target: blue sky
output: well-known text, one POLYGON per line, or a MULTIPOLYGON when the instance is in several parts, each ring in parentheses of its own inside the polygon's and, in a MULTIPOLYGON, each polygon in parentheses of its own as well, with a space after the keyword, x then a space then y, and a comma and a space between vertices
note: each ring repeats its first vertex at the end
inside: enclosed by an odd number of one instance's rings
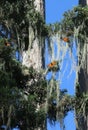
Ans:
MULTIPOLYGON (((71 9, 77 5, 78 5, 78 0, 46 0, 46 23, 52 23, 60 21, 64 18, 63 17, 64 12, 71 9)), ((72 73, 68 79, 66 78, 69 72, 69 67, 71 66, 68 66, 66 72, 62 81, 61 88, 66 88, 68 90, 68 94, 69 92, 72 96, 74 93, 74 84, 75 74, 73 71, 72 73)), ((76 130, 75 125, 74 118, 74 114, 73 112, 69 112, 67 117, 65 119, 65 123, 66 129, 64 130, 76 130)), ((48 126, 48 130, 60 130, 60 126, 59 123, 55 123, 57 124, 55 126, 51 126, 48 122, 47 128, 48 126)), ((71 63, 70 57, 68 62, 71 63)))
POLYGON ((46 22, 49 23, 53 23, 57 21, 60 21, 63 17, 62 16, 64 12, 70 9, 71 9, 78 4, 78 0, 45 0, 46 2, 45 1, 46 5, 46 22))

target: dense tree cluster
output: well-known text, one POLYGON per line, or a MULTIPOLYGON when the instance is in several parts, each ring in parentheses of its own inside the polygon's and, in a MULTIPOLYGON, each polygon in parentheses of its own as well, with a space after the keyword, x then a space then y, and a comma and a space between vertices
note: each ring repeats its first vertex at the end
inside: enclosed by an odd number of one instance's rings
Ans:
MULTIPOLYGON (((88 7, 78 7, 74 8, 74 10, 66 12, 64 15, 64 20, 60 23, 56 23, 52 25, 46 25, 43 18, 40 14, 40 13, 35 10, 34 4, 34 0, 14 0, 16 1, 12 0, 5 1, 7 0, 1 0, 0 3, 0 128, 3 124, 7 126, 6 130, 7 130, 16 126, 17 125, 19 126, 21 130, 32 130, 40 128, 43 130, 47 130, 45 124, 46 122, 46 118, 49 118, 51 122, 54 121, 54 123, 57 119, 60 121, 67 115, 68 111, 70 111, 76 108, 78 118, 84 114, 87 114, 88 106, 88 94, 86 94, 80 95, 79 91, 77 89, 79 89, 79 86, 76 86, 76 93, 77 92, 75 97, 70 97, 72 96, 68 95, 66 90, 62 90, 58 91, 60 92, 58 99, 59 103, 57 103, 57 98, 55 84, 53 84, 53 94, 48 97, 48 93, 49 89, 47 89, 47 83, 48 82, 48 86, 49 88, 49 83, 48 81, 46 81, 42 73, 39 73, 32 68, 33 67, 28 68, 22 65, 20 59, 22 55, 22 51, 28 49, 29 39, 29 31, 28 29, 30 25, 31 25, 35 34, 35 39, 36 35, 43 37, 47 36, 48 38, 57 33, 61 33, 61 40, 63 40, 69 44, 71 48, 70 39, 73 38, 74 34, 74 30, 75 28, 79 28, 79 32, 78 39, 83 42, 85 36, 87 36, 88 32, 87 28, 88 24, 88 7), (82 107, 85 106, 85 109, 82 107)), ((49 71, 56 71, 60 69, 58 66, 59 63, 57 61, 53 61, 52 63, 47 66, 49 67, 49 71)))

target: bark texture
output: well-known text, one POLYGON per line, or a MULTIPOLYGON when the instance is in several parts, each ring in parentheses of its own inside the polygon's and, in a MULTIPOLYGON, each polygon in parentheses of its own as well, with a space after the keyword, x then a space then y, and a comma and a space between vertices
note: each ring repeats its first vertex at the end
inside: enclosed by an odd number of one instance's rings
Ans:
POLYGON ((88 5, 88 0, 79 0, 79 5, 83 5, 82 6, 88 5))
MULTIPOLYGON (((44 37, 42 37, 40 33, 39 35, 36 29, 34 33, 34 31, 33 27, 29 24, 29 29, 28 27, 29 34, 28 32, 29 36, 29 40, 28 49, 23 51, 23 56, 22 54, 23 60, 23 65, 27 66, 28 67, 32 67, 38 71, 38 72, 40 71, 43 66, 44 68, 44 56, 45 44, 44 37)), ((35 0, 34 3, 36 11, 40 13, 45 20, 45 0, 35 0)), ((38 127, 33 130, 44 130, 48 129, 46 127, 46 123, 45 120, 41 127, 38 127)))
MULTIPOLYGON (((29 67, 31 66, 38 71, 41 70, 42 66, 43 68, 44 60, 44 38, 41 38, 43 37, 37 35, 37 30, 36 33, 34 31, 32 27, 31 26, 30 24, 29 26, 29 30, 28 28, 29 32, 29 44, 28 49, 23 51, 23 65, 27 65, 25 66, 29 67)), ((36 11, 38 11, 45 19, 45 1, 43 0, 35 0, 34 3, 36 11)))
MULTIPOLYGON (((78 75, 78 79, 80 86, 80 92, 83 93, 88 93, 88 41, 86 41, 84 45, 86 53, 85 54, 85 62, 84 62, 82 67, 81 67, 79 72, 78 75)), ((87 115, 84 116, 79 119, 78 123, 79 127, 77 128, 80 128, 76 130, 88 130, 88 112, 87 115)))
MULTIPOLYGON (((85 63, 84 61, 82 68, 81 66, 80 71, 78 75, 79 85, 80 83, 80 89, 81 93, 85 92, 83 93, 88 93, 88 38, 86 38, 84 45, 86 53, 85 54, 85 63)), ((88 130, 88 112, 87 115, 84 117, 83 117, 78 121, 79 129, 76 130, 88 130)), ((88 0, 79 0, 79 5, 85 6, 88 5, 88 0)))

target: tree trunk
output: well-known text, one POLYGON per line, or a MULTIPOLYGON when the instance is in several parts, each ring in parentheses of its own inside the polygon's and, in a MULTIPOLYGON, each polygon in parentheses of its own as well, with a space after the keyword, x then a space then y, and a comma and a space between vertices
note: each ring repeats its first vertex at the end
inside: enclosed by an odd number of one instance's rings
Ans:
MULTIPOLYGON (((85 52, 86 50, 85 57, 85 62, 84 62, 82 67, 81 67, 79 72, 78 75, 78 79, 80 86, 80 93, 86 93, 84 94, 88 93, 88 42, 87 40, 84 44, 85 52)), ((80 128, 76 130, 88 130, 88 112, 87 115, 84 116, 80 118, 78 122, 79 127, 80 128)))
POLYGON ((82 6, 88 5, 88 0, 79 0, 79 5, 83 5, 82 6))
MULTIPOLYGON (((27 67, 31 67, 31 66, 38 71, 41 70, 42 66, 43 68, 44 60, 44 38, 41 38, 43 37, 37 35, 37 31, 36 29, 34 33, 34 31, 30 24, 29 25, 29 30, 28 28, 29 32, 29 45, 27 50, 23 51, 23 65, 26 65, 27 67)), ((43 0, 35 0, 34 3, 36 11, 38 11, 43 17, 44 19, 45 17, 45 6, 44 8, 45 1, 43 0)))
MULTIPOLYGON (((40 33, 39 35, 37 31, 35 28, 35 33, 33 28, 30 24, 30 20, 29 22, 29 29, 28 27, 29 35, 29 42, 28 49, 22 52, 24 53, 22 54, 23 60, 23 65, 27 66, 28 67, 32 67, 38 71, 38 72, 40 71, 43 66, 44 68, 44 55, 45 45, 45 41, 43 37, 42 37, 40 33)), ((36 11, 37 11, 41 14, 44 19, 45 19, 45 0, 35 0, 34 3, 36 11)), ((46 130, 45 121, 44 122, 41 127, 38 127, 33 130, 46 130)))
MULTIPOLYGON (((88 38, 87 38, 84 44, 85 49, 86 51, 85 56, 85 60, 82 67, 80 68, 80 72, 78 74, 78 79, 80 86, 80 92, 83 93, 88 93, 88 38)), ((80 118, 78 122, 79 129, 76 130, 88 130, 88 112, 86 116, 85 114, 85 117, 80 118)), ((79 0, 79 4, 83 6, 84 6, 88 5, 88 0, 79 0)))

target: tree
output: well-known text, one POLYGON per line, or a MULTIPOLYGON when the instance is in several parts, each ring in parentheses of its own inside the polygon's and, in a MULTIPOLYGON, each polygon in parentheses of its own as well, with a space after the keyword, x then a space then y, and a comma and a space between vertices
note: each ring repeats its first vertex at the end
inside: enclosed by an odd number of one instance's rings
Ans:
POLYGON ((27 28, 28 28, 28 34, 26 34, 30 36, 28 36, 29 40, 28 42, 30 43, 27 45, 26 44, 26 49, 24 50, 22 55, 23 57, 23 64, 29 67, 29 66, 33 66, 35 68, 39 71, 40 71, 41 67, 44 67, 44 35, 43 37, 44 33, 43 31, 44 29, 44 25, 43 27, 44 23, 45 13, 44 14, 45 8, 44 6, 45 2, 44 0, 35 0, 34 3, 34 11, 32 11, 31 18, 31 22, 29 18, 28 23, 29 24, 27 28))
MULTIPOLYGON (((83 130, 83 129, 87 130, 88 124, 88 111, 88 94, 87 77, 87 52, 88 30, 86 29, 88 26, 88 8, 87 6, 83 7, 82 6, 78 6, 71 11, 65 12, 64 17, 64 19, 62 23, 62 28, 64 33, 70 38, 70 36, 74 38, 72 39, 75 40, 77 47, 77 51, 78 57, 76 73, 77 73, 76 82, 76 99, 75 99, 76 101, 74 105, 74 106, 76 113, 77 126, 77 130, 83 130), (70 31, 70 35, 69 33, 70 31)), ((72 48, 73 44, 70 43, 70 48, 72 48)))
POLYGON ((88 5, 88 0, 79 0, 79 5, 83 5, 82 6, 88 5))
MULTIPOLYGON (((26 129, 35 130, 46 130, 46 119, 49 118, 52 123, 59 119, 62 129, 64 129, 63 122, 64 117, 67 115, 68 111, 75 109, 76 113, 77 121, 78 125, 77 130, 82 129, 87 129, 87 125, 84 126, 81 120, 82 118, 85 124, 87 124, 87 118, 88 118, 87 114, 88 98, 86 90, 88 91, 86 83, 87 73, 84 72, 87 70, 87 57, 85 49, 87 53, 87 40, 88 42, 87 36, 88 32, 86 28, 87 28, 88 24, 88 7, 79 7, 81 6, 75 8, 71 11, 65 12, 64 18, 60 23, 56 23, 52 25, 46 26, 44 19, 44 5, 45 1, 41 0, 37 0, 33 1, 29 0, 23 0, 9 1, 11 0, 5 1, 1 0, 0 3, 0 62, 0 73, 1 71, 0 80, 0 93, 1 98, 0 102, 2 106, 0 108, 1 121, 1 125, 6 123, 7 129, 19 125, 22 130, 26 129), (77 41, 77 46, 80 50, 78 54, 78 75, 76 87, 76 94, 74 98, 68 95, 66 90, 60 90, 59 86, 55 78, 55 73, 60 70, 60 58, 54 61, 53 55, 53 51, 52 42, 53 36, 57 38, 58 35, 59 40, 58 45, 62 41, 67 42, 69 48, 72 49, 72 45, 71 40, 75 37, 77 41), (51 63, 47 67, 47 72, 52 70, 53 75, 50 81, 46 81, 44 76, 41 70, 42 66, 44 66, 44 51, 45 47, 44 40, 47 36, 49 49, 51 49, 51 55, 52 59, 51 63), (22 56, 22 64, 20 61, 22 56), (81 81, 86 84, 84 86, 81 81), (17 53, 17 56, 14 54, 17 53), (17 59, 18 56, 18 61, 17 59)), ((64 54, 64 50, 63 51, 64 54)))
MULTIPOLYGON (((61 30, 61 40, 63 40, 68 43, 69 47, 71 50, 72 52, 73 44, 74 39, 77 46, 77 51, 78 57, 76 62, 77 64, 76 75, 77 73, 76 82, 76 91, 75 96, 72 100, 71 103, 73 104, 72 107, 73 108, 74 108, 76 113, 76 117, 77 125, 76 124, 77 130, 83 130, 83 129, 87 130, 88 114, 88 95, 87 78, 87 52, 88 30, 87 31, 88 23, 88 8, 87 6, 83 7, 81 6, 77 6, 79 7, 75 7, 72 11, 68 11, 64 13, 64 18, 61 22, 60 28, 61 30)), ((54 106, 50 107, 49 105, 49 111, 50 109, 49 114, 52 113, 54 113, 54 115, 50 115, 55 121, 56 117, 56 111, 58 110, 54 103, 54 106)), ((53 63, 52 61, 50 65, 49 63, 50 69, 53 69, 53 63)), ((54 27, 53 31, 54 35, 56 33, 54 29, 55 29, 55 26, 52 27, 54 27)), ((62 103, 60 107, 63 106, 63 99, 62 101, 61 99, 62 103)), ((55 97, 51 98, 54 100, 55 100, 55 97)), ((64 116, 64 112, 63 110, 63 114, 64 116)), ((51 99, 50 101, 52 101, 51 99)), ((57 31, 58 33, 58 30, 57 31)), ((70 97, 69 98, 70 100, 70 97)), ((60 104, 60 101, 59 102, 60 104)), ((66 105, 67 107, 67 104, 66 105)))
POLYGON ((42 106, 42 105, 45 101, 46 95, 46 81, 45 81, 43 76, 32 68, 28 68, 19 63, 14 55, 14 53, 15 51, 13 46, 11 46, 11 42, 8 42, 8 39, 2 38, 0 38, 0 80, 0 117, 1 115, 0 122, 0 128, 2 124, 3 125, 7 125, 6 130, 14 127, 17 125, 22 129, 36 129, 39 127, 41 127, 41 129, 45 129, 45 127, 44 123, 46 118, 45 117, 45 106, 41 107, 41 111, 38 107, 37 109, 38 104, 42 106), (33 119, 33 120, 30 119, 34 118, 33 119))
MULTIPOLYGON (((80 71, 78 76, 79 80, 78 78, 79 82, 80 88, 81 93, 88 93, 88 84, 87 86, 88 82, 88 37, 87 39, 88 36, 86 36, 86 39, 82 42, 84 43, 80 42, 82 43, 80 44, 84 44, 84 48, 86 48, 85 51, 86 51, 85 54, 85 60, 82 67, 81 66, 80 71)), ((88 128, 88 112, 84 117, 79 120, 79 123, 81 119, 82 121, 82 125, 81 123, 80 129, 82 129, 83 130, 83 129, 87 130, 88 128)), ((83 6, 88 6, 88 0, 84 0, 83 2, 83 0, 79 0, 79 4, 83 6)), ((80 49, 80 54, 81 52, 81 47, 80 49)), ((80 126, 80 123, 79 124, 80 126)))
POLYGON ((13 1, 7 0, 9 1, 0 1, 0 64, 0 73, 1 71, 0 80, 0 84, 1 100, 3 96, 4 98, 0 102, 2 106, 1 106, 0 110, 1 120, 0 125, 4 125, 4 124, 8 127, 5 129, 16 126, 18 124, 23 130, 26 129, 46 129, 45 124, 45 108, 44 104, 42 109, 42 105, 45 101, 46 97, 46 82, 43 76, 39 73, 36 71, 40 71, 40 69, 42 65, 41 50, 41 46, 43 46, 42 40, 40 40, 46 36, 46 28, 44 20, 44 16, 41 16, 44 14, 43 9, 43 5, 42 1, 30 1, 32 0, 24 1, 13 1), (31 60, 28 64, 24 63, 24 51, 26 55, 26 51, 27 53, 28 62, 29 60, 29 48, 30 50, 30 54, 33 49, 33 53, 31 55, 31 59, 33 55, 34 57, 33 62, 38 65, 37 66, 31 65, 31 60), (23 64, 20 63, 20 57, 23 56, 23 60, 22 62, 23 64), (37 57, 36 57, 36 53, 35 52, 37 48, 37 57), (15 54, 17 51, 17 56, 16 58, 15 54), (32 69, 36 67, 36 70, 32 69), (41 13, 40 15, 40 11, 41 9, 41 13), (39 59, 37 61, 36 58, 39 59), (40 107, 41 105, 41 109, 40 111, 40 107), (17 59, 18 56, 18 62, 17 59))

